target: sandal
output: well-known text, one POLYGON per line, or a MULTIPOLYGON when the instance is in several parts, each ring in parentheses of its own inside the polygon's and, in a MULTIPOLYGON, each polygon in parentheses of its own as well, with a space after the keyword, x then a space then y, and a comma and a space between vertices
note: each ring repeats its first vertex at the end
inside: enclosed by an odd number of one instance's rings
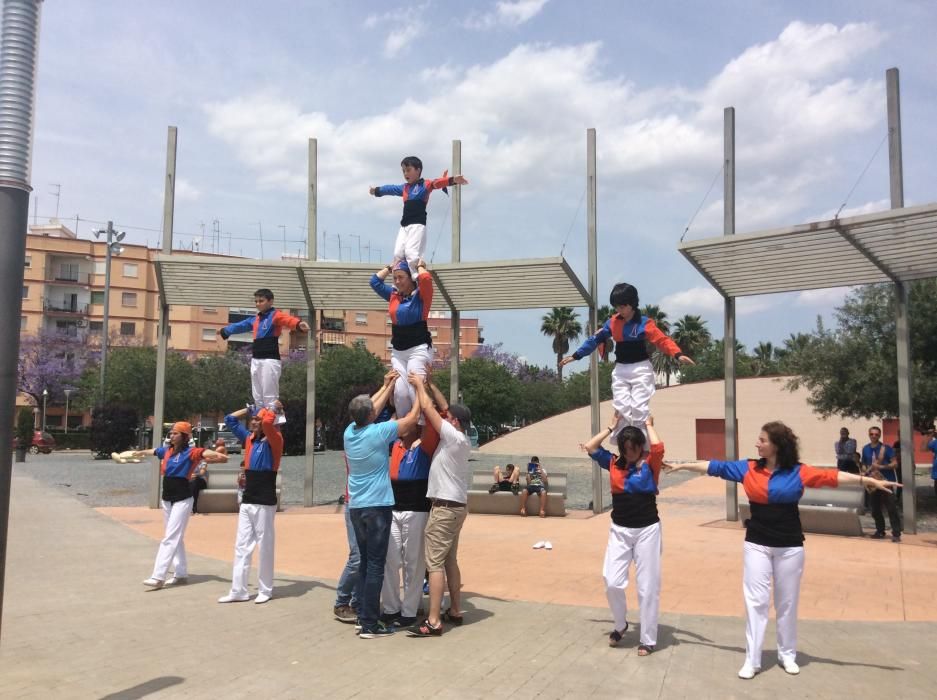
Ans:
POLYGON ((616 647, 621 642, 623 635, 627 632, 629 625, 626 620, 625 627, 621 631, 617 630, 613 630, 609 635, 608 642, 610 647, 616 647))
POLYGON ((408 635, 418 637, 440 636, 442 633, 442 627, 441 623, 438 627, 433 627, 430 623, 428 619, 424 619, 422 622, 414 625, 408 629, 408 635))
POLYGON ((637 649, 637 655, 642 657, 647 656, 654 652, 655 647, 650 645, 640 644, 637 649))
POLYGON ((448 608, 441 616, 441 620, 448 622, 453 625, 458 626, 463 624, 464 615, 460 615, 456 616, 451 613, 451 608, 448 608))

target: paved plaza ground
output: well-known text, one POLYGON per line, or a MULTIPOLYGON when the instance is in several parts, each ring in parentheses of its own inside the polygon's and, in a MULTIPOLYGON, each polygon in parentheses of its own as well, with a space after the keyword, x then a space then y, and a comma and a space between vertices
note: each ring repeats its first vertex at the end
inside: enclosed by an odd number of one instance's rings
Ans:
MULTIPOLYGON (((140 583, 149 573, 162 527, 159 511, 114 503, 89 506, 77 490, 36 476, 66 467, 52 456, 18 465, 14 477, 0 661, 0 697, 140 698, 145 697, 544 697, 824 697, 893 696, 928 699, 937 683, 934 583, 937 578, 937 535, 907 536, 901 545, 867 539, 809 535, 801 600, 799 658, 803 673, 791 678, 774 664, 773 624, 769 626, 762 674, 747 682, 735 678, 744 648, 744 624, 740 589, 742 531, 723 521, 723 483, 699 477, 669 486, 660 495, 664 542, 661 630, 656 654, 637 658, 635 599, 629 588, 631 630, 624 648, 610 649, 605 641, 611 626, 600 575, 608 515, 542 519, 473 515, 466 522, 461 553, 467 623, 435 639, 394 638, 364 641, 330 616, 335 582, 346 555, 340 507, 290 508, 277 516, 277 578, 273 601, 265 605, 215 603, 229 588, 236 515, 224 514, 193 517, 185 540, 191 557, 189 585, 146 593, 140 583), (551 538, 554 551, 532 550, 532 542, 551 538)), ((91 463, 104 484, 106 462, 91 463)))

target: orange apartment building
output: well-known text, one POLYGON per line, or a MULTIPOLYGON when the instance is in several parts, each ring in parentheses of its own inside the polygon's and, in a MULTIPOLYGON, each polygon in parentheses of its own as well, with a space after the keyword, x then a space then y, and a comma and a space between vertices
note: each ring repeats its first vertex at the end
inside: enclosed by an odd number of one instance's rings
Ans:
MULTIPOLYGON (((90 342, 99 342, 103 329, 106 242, 90 239, 79 239, 73 231, 59 223, 29 226, 26 248, 20 333, 34 334, 43 329, 83 336, 90 342)), ((119 256, 112 256, 108 329, 109 336, 132 344, 155 345, 157 341, 158 311, 158 290, 153 262, 160 251, 127 243, 119 256)), ((170 312, 170 349, 199 355, 226 351, 228 344, 217 339, 215 331, 231 322, 255 314, 255 309, 199 306, 172 306, 170 312)), ((367 348, 386 363, 390 363, 390 322, 386 312, 368 311, 324 311, 320 312, 317 344, 319 351, 335 345, 351 345, 362 339, 367 348)), ((447 314, 435 312, 428 321, 438 358, 448 358, 451 346, 451 322, 447 314)), ((462 318, 460 357, 471 357, 483 341, 478 320, 462 318)), ((281 338, 281 350, 306 348, 306 336, 294 334, 281 338)), ((47 426, 61 426, 64 409, 53 400, 47 411, 47 426)), ((249 342, 249 335, 232 336, 233 341, 249 342)), ((29 399, 20 396, 17 404, 28 405, 29 399)), ((291 311, 297 315, 307 315, 304 309, 291 311)), ((69 418, 70 427, 78 417, 69 418)))

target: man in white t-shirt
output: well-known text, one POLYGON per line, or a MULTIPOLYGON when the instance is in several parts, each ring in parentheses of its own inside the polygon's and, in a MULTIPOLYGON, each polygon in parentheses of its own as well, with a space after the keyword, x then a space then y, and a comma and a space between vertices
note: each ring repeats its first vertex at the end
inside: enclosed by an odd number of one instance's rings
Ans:
POLYGON ((424 418, 439 434, 439 445, 433 457, 429 474, 427 496, 432 505, 424 536, 425 548, 425 559, 430 591, 429 611, 426 619, 410 628, 409 634, 413 636, 441 636, 443 619, 457 626, 462 623, 461 600, 461 575, 457 560, 459 535, 466 516, 467 493, 471 474, 468 462, 471 450, 470 441, 466 433, 471 423, 471 412, 462 404, 450 404, 445 419, 437 411, 424 383, 420 381, 415 383, 424 418), (443 590, 448 581, 450 608, 440 615, 443 590))

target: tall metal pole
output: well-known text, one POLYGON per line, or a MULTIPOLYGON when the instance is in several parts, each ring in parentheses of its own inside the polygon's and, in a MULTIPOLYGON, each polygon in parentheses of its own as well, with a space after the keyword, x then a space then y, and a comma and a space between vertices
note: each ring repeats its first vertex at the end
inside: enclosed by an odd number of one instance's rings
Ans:
MULTIPOLYGON (((304 507, 311 507, 314 503, 315 456, 316 384, 317 338, 317 311, 311 304, 309 308, 309 331, 306 345, 307 359, 305 465, 304 492, 304 507)), ((307 252, 308 260, 317 261, 317 139, 310 138, 308 142, 308 182, 307 217, 308 221, 307 238, 307 252)))
MULTIPOLYGON (((0 312, 0 327, 8 329, 19 328, 22 307, 23 261, 25 256, 30 185, 31 146, 34 122, 35 77, 38 48, 40 5, 39 0, 5 0, 2 9, 2 29, 0 33, 0 102, 5 106, 0 112, 0 243, 4 252, 0 259, 0 312)), ((2 618, 12 465, 12 444, 17 387, 19 344, 19 333, 7 332, 0 336, 0 464, 0 625, 2 618)))
POLYGON ((69 403, 70 394, 72 393, 72 389, 65 389, 64 392, 66 398, 65 409, 65 416, 64 433, 68 434, 69 403))
MULTIPOLYGON (((597 331, 597 304, 598 294, 597 271, 597 215, 596 130, 590 127, 587 131, 587 238, 588 260, 588 288, 590 299, 588 328, 590 333, 597 331)), ((590 378, 591 434, 597 434, 600 429, 600 400, 598 374, 598 360, 596 352, 590 355, 590 378)), ((603 511, 602 469, 593 461, 592 485, 593 489, 593 512, 597 514, 603 511)))
MULTIPOLYGON (((454 309, 451 313, 450 381, 450 403, 458 402, 460 379, 459 375, 460 363, 460 336, 461 324, 460 311, 454 309)), ((454 186, 451 191, 452 203, 452 263, 461 262, 461 186, 454 186)), ((462 174, 461 153, 461 140, 452 140, 452 162, 451 171, 454 176, 462 174)))
MULTIPOLYGON (((734 460, 738 458, 737 450, 736 357, 736 318, 735 299, 726 297, 724 301, 724 381, 725 451, 727 460, 734 460)), ((732 106, 724 109, 724 236, 735 235, 735 111, 732 106)), ((726 481, 726 520, 737 521, 739 517, 737 487, 736 482, 726 481)))
POLYGON ((101 350, 99 386, 99 393, 98 404, 103 406, 105 399, 105 389, 106 367, 109 339, 109 306, 112 244, 114 232, 112 221, 108 221, 105 233, 105 282, 101 350))
MULTIPOLYGON (((913 406, 912 402, 909 297, 909 283, 895 283, 896 317, 897 375, 899 406, 899 428, 901 436, 901 447, 902 481, 903 530, 912 534, 916 533, 916 503, 915 492, 916 486, 914 455, 913 406)), ((904 208, 899 73, 897 67, 886 70, 887 110, 889 152, 890 194, 891 208, 904 208)))
MULTIPOLYGON (((159 316, 158 323, 156 381, 154 403, 153 434, 153 448, 161 445, 165 407, 165 393, 169 332, 169 307, 161 296, 159 300, 159 316)), ((177 127, 169 126, 167 132, 167 149, 164 191, 163 228, 161 253, 168 255, 173 252, 174 198, 176 178, 177 138, 177 127)), ((149 489, 149 504, 152 509, 160 507, 160 490, 161 482, 159 465, 154 464, 150 472, 149 489)))

